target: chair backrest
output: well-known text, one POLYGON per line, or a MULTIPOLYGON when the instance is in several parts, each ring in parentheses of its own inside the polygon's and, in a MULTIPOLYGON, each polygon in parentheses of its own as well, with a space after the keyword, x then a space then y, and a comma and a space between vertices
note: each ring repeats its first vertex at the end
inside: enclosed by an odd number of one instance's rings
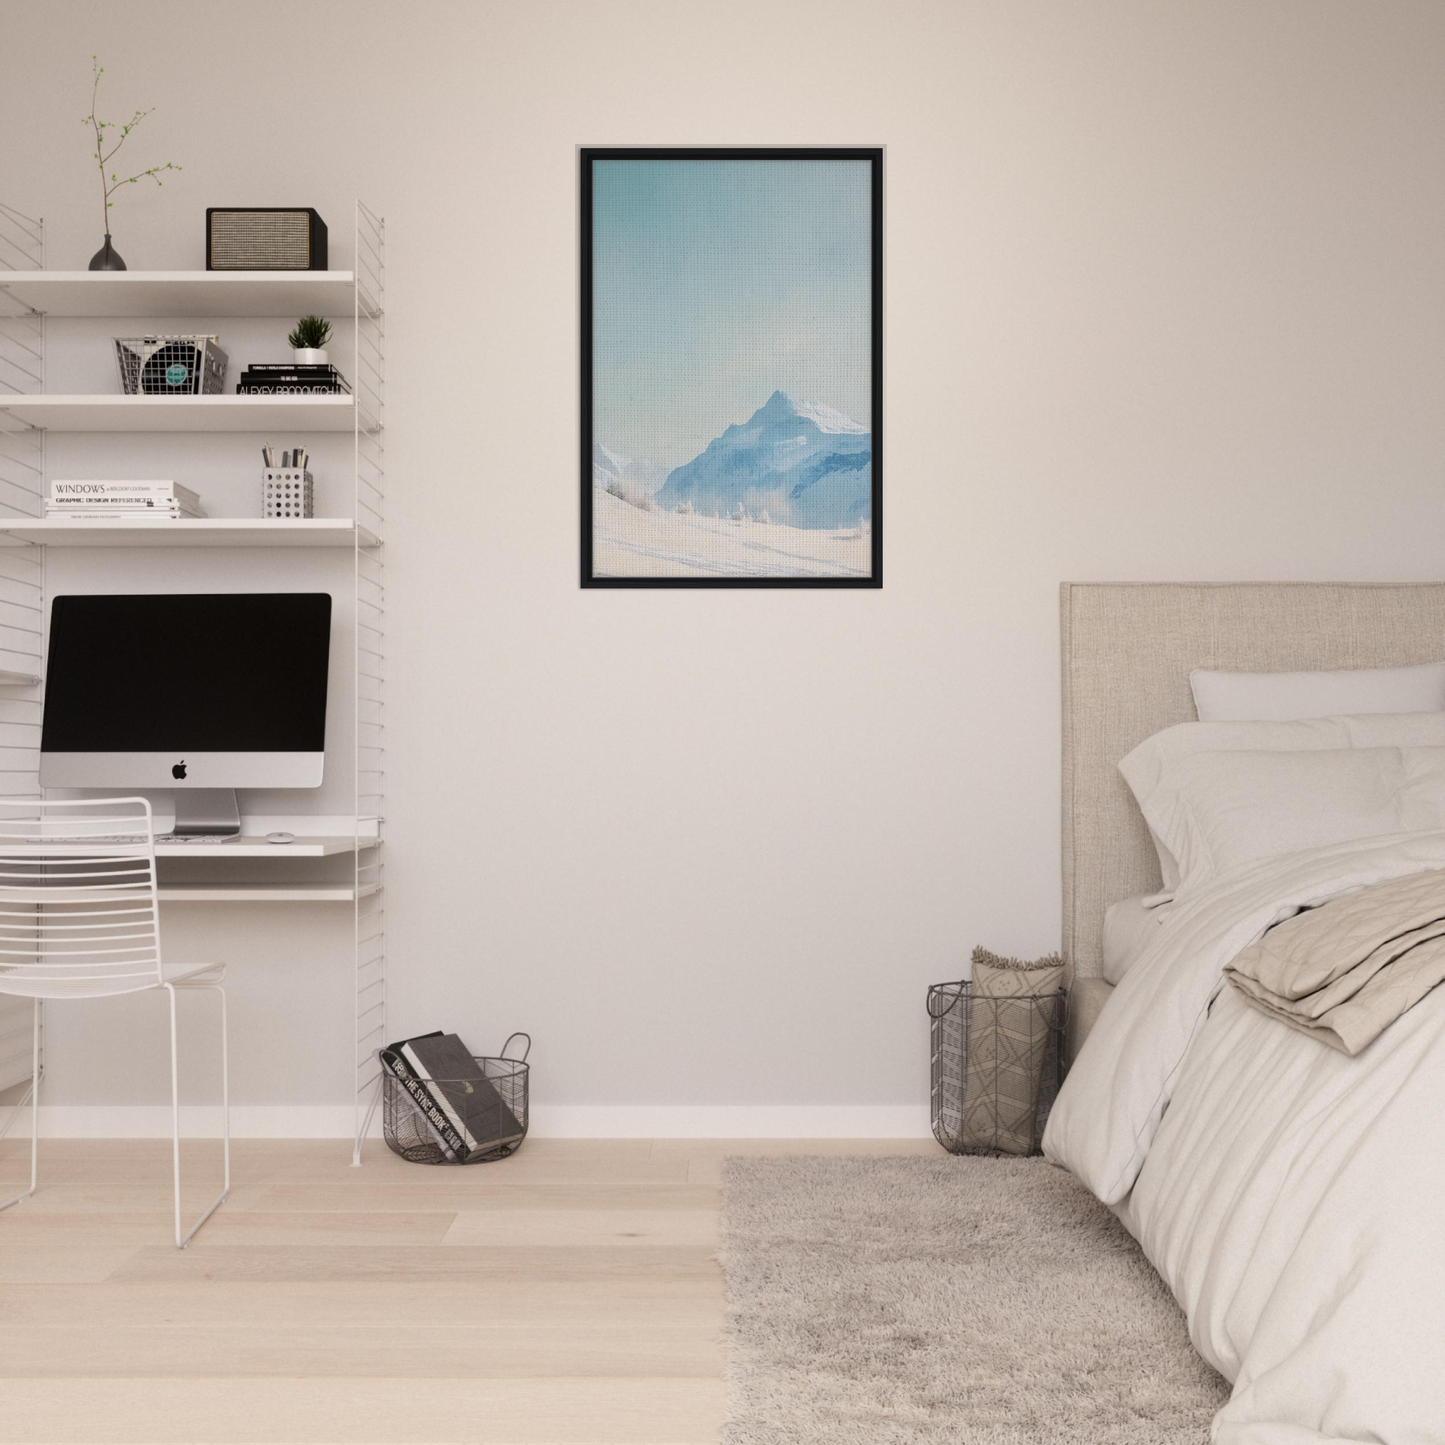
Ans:
POLYGON ((106 996, 153 987, 162 979, 152 807, 143 797, 118 799, 46 801, 0 799, 0 994, 45 998, 106 996))

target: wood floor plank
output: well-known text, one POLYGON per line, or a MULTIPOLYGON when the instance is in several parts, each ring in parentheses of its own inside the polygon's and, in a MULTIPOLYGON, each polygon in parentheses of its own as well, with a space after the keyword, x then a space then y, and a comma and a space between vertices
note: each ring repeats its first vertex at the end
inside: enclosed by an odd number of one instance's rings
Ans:
MULTIPOLYGON (((451 1213, 384 1212, 276 1212, 236 1209, 229 1200, 207 1224, 195 1247, 205 1244, 387 1246, 441 1244, 457 1216, 451 1213)), ((7 1247, 61 1245, 77 1248, 112 1248, 168 1245, 173 1241, 173 1219, 168 1211, 99 1214, 26 1212, 23 1206, 0 1216, 0 1251, 7 1247)))
POLYGON ((610 1378, 717 1377, 723 1366, 720 1332, 715 1325, 633 1325, 624 1330, 602 1325, 409 1327, 348 1327, 325 1331, 278 1323, 267 1329, 227 1326, 175 1328, 151 1326, 122 1331, 106 1328, 59 1326, 19 1329, 0 1326, 0 1378, 72 1378, 379 1377, 509 1379, 567 1377, 610 1378))
POLYGON ((690 1184, 683 1180, 617 1183, 525 1182, 497 1182, 484 1189, 460 1187, 452 1182, 464 1169, 445 1169, 431 1189, 417 1190, 361 1180, 345 1185, 319 1184, 283 1185, 262 1189, 247 1200, 248 1208, 284 1212, 310 1211, 335 1212, 350 1208, 365 1212, 426 1210, 455 1213, 480 1211, 529 1209, 538 1211, 649 1208, 719 1210, 722 1199, 717 1184, 690 1184))
POLYGON ((552 1379, 541 1393, 533 1380, 450 1380, 420 1390, 411 1379, 266 1379, 262 1388, 253 1380, 7 1380, 0 1438, 5 1445, 92 1445, 101 1440, 116 1445, 236 1445, 263 1441, 270 1445, 712 1445, 722 1409, 722 1382, 717 1379, 552 1379))
POLYGON ((346 1246, 300 1245, 279 1248, 217 1245, 200 1236, 187 1250, 161 1247, 137 1249, 110 1277, 115 1283, 153 1283, 206 1288, 218 1283, 291 1284, 398 1281, 411 1285, 470 1282, 483 1286, 509 1281, 555 1284, 647 1281, 681 1282, 716 1279, 718 1270, 713 1249, 707 1246, 570 1247, 441 1245, 358 1248, 346 1246))
MULTIPOLYGON (((43 1177, 35 1193, 21 1204, 0 1214, 0 1237, 9 1218, 20 1213, 100 1215, 111 1213, 168 1213, 172 1208, 172 1188, 168 1174, 150 1183, 78 1183, 50 1182, 43 1177)), ((182 1183, 183 1211, 196 1211, 209 1206, 220 1188, 220 1175, 195 1171, 182 1183)), ((264 1186, 235 1182, 225 1208, 242 1209, 250 1207, 260 1198, 264 1186)))
POLYGON ((16 1245, 0 1240, 0 1284, 61 1284, 94 1283, 107 1279, 135 1250, 124 1245, 107 1247, 75 1246, 67 1242, 61 1245, 16 1245))
POLYGON ((216 1281, 200 1286, 112 1280, 92 1285, 0 1285, 0 1320, 9 1326, 84 1325, 126 1330, 144 1323, 178 1327, 231 1326, 265 1330, 282 1321, 291 1326, 331 1330, 357 1326, 411 1327, 565 1325, 630 1327, 671 1321, 688 1326, 717 1324, 724 1297, 721 1276, 683 1279, 613 1279, 562 1283, 506 1278, 480 1287, 475 1280, 414 1283, 370 1280, 311 1284, 216 1281))
POLYGON ((715 1249, 719 1237, 717 1212, 701 1209, 640 1209, 527 1209, 472 1211, 455 1214, 443 1241, 447 1246, 460 1245, 490 1246, 531 1245, 565 1248, 592 1245, 639 1247, 654 1245, 689 1245, 715 1249))

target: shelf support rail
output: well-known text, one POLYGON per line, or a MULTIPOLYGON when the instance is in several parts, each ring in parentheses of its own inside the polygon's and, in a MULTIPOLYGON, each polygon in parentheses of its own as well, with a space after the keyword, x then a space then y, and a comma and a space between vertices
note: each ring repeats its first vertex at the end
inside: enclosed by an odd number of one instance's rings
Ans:
POLYGON ((384 221, 358 199, 355 210, 353 363, 352 382, 355 401, 354 450, 354 518, 358 526, 354 555, 353 664, 354 692, 354 815, 356 819, 354 930, 354 1078, 355 1130, 352 1165, 357 1165, 381 1095, 382 1077, 377 1052, 387 1041, 386 925, 384 879, 385 732, 384 723, 386 658, 384 544, 385 500, 384 393, 384 221), (363 545, 361 527, 376 540, 375 545, 363 545))
MULTIPOLYGON (((27 546, 0 547, 0 797, 40 798, 39 761, 46 549, 27 546)), ((46 317, 17 299, 4 286, 7 273, 45 269, 45 224, 0 201, 0 393, 25 396, 44 393, 46 372, 46 317)), ((44 512, 46 432, 0 412, 0 519, 39 518, 44 512)), ((30 1009, 24 999, 0 996, 0 1089, 24 1082, 33 1091, 30 1009)))

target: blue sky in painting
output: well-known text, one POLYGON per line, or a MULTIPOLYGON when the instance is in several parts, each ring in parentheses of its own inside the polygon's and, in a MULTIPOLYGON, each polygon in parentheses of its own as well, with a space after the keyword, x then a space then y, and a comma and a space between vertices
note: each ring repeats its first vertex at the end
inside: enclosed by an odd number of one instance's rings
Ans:
POLYGON ((593 166, 594 350, 594 437, 615 452, 672 468, 688 462, 730 424, 745 421, 777 390, 837 409, 870 427, 870 167, 865 161, 596 161, 593 166))

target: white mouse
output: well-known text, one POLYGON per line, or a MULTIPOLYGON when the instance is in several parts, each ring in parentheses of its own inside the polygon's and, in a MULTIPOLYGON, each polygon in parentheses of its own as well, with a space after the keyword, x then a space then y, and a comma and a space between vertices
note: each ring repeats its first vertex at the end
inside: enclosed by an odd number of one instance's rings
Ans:
POLYGON ((266 836, 268 842, 272 844, 288 844, 293 842, 295 837, 293 833, 281 831, 268 833, 266 836))

